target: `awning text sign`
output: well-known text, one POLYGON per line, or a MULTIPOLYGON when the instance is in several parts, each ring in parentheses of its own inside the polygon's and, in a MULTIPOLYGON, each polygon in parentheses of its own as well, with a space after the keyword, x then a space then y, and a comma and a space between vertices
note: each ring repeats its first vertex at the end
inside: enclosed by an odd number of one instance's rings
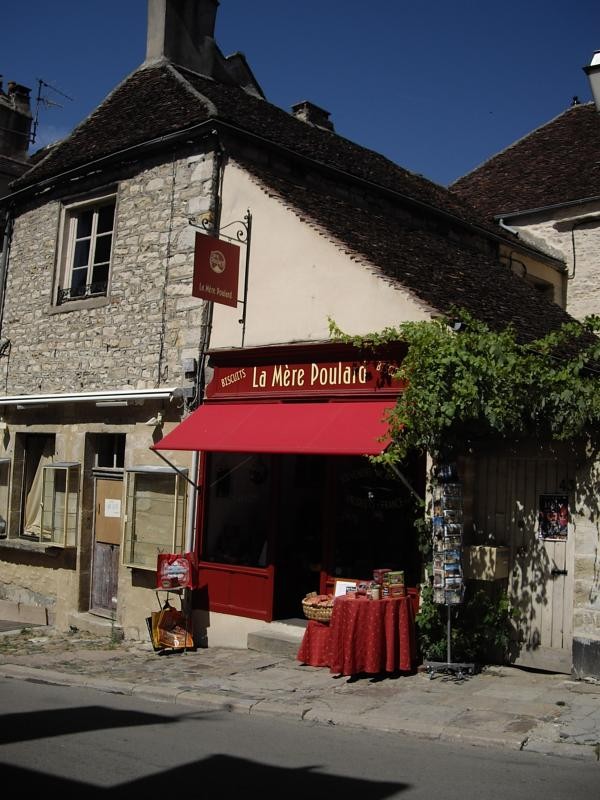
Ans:
POLYGON ((247 365, 236 367, 215 366, 213 378, 207 389, 207 397, 211 398, 285 394, 290 395, 330 394, 334 392, 348 393, 363 392, 379 392, 387 390, 399 391, 403 384, 395 378, 397 364, 386 361, 365 361, 310 362, 306 363, 255 365, 247 365))
POLYGON ((234 307, 237 307, 239 272, 239 246, 221 240, 203 233, 196 233, 195 244, 192 296, 234 307))

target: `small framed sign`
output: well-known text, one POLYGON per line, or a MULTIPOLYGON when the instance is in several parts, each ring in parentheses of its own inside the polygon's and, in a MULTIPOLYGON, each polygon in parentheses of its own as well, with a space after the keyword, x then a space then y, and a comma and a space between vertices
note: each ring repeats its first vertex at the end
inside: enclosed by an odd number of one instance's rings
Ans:
POLYGON ((551 541, 566 541, 568 534, 568 527, 569 511, 568 496, 561 494, 540 494, 539 499, 538 522, 538 538, 542 540, 551 541))

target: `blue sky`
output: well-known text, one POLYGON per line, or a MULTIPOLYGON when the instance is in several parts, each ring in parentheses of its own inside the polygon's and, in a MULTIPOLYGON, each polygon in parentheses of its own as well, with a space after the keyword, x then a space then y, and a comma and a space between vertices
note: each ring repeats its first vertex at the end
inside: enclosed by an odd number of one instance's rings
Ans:
MULTIPOLYGON (((223 53, 244 52, 269 101, 287 110, 298 101, 309 100, 329 111, 337 132, 444 186, 531 131, 564 111, 576 94, 583 103, 592 99, 583 67, 600 47, 600 2, 596 0, 507 0, 501 3, 484 0, 298 0, 220 0, 215 37, 223 53)), ((34 106, 40 78, 63 94, 43 88, 44 97, 62 107, 41 105, 35 148, 62 137, 89 114, 120 81, 145 60, 147 0, 29 0, 26 4, 1 0, 0 75, 31 87, 34 106)))

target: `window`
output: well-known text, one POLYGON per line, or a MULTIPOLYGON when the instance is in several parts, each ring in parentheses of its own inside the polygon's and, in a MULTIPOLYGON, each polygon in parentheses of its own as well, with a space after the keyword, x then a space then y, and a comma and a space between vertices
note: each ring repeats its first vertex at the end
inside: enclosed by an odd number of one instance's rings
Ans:
POLYGON ((151 570, 156 570, 158 553, 182 553, 184 548, 186 515, 187 481, 181 474, 169 468, 157 467, 139 467, 126 470, 126 508, 123 549, 123 563, 128 566, 151 570))
POLYGON ((76 463, 53 463, 43 467, 40 524, 38 541, 55 546, 63 547, 76 545, 77 531, 80 465, 76 463))
POLYGON ((103 469, 122 469, 124 466, 125 444, 126 439, 124 434, 101 434, 92 436, 96 447, 95 460, 94 468, 103 469))
POLYGON ((60 275, 56 301, 57 305, 78 300, 107 296, 108 288, 113 238, 116 200, 114 195, 96 199, 92 202, 64 207, 64 212, 60 250, 60 275))
POLYGON ((266 567, 270 514, 271 478, 271 458, 260 454, 254 454, 221 452, 209 454, 202 560, 255 567, 266 567))

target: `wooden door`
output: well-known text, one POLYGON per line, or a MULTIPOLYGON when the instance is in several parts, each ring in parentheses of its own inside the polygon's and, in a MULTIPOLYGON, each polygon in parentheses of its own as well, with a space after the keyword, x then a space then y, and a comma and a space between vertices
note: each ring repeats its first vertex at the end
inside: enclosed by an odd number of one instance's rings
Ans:
POLYGON ((547 455, 531 452, 518 456, 486 455, 478 458, 475 470, 473 506, 473 515, 478 543, 487 543, 487 537, 495 544, 510 546, 510 569, 508 581, 509 600, 518 613, 513 622, 514 629, 511 661, 522 666, 558 672, 571 673, 571 661, 573 597, 574 529, 569 520, 566 539, 555 541, 541 538, 539 522, 540 498, 550 495, 567 496, 572 515, 574 498, 575 465, 567 453, 547 455))
POLYGON ((96 477, 95 482, 94 542, 91 596, 91 611, 104 616, 116 615, 122 517, 122 478, 100 478, 96 477))

